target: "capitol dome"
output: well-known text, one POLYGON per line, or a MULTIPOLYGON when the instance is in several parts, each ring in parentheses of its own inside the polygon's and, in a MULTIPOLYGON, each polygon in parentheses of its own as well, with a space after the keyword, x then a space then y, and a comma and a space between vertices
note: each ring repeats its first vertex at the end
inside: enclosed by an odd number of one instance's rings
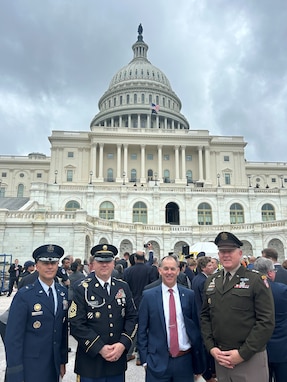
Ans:
POLYGON ((91 123, 91 127, 100 126, 124 128, 156 128, 179 129, 189 129, 188 123, 184 116, 180 113, 181 107, 181 101, 172 89, 169 81, 165 74, 148 60, 147 56, 148 46, 143 39, 143 29, 140 23, 138 30, 138 37, 132 48, 134 56, 130 63, 122 68, 113 76, 108 89, 100 99, 98 104, 100 112, 94 118, 91 123))

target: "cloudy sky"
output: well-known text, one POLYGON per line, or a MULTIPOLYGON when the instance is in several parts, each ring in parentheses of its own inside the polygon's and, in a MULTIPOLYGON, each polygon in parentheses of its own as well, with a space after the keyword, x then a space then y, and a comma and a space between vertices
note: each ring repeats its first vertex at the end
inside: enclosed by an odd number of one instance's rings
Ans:
POLYGON ((208 129, 212 135, 241 135, 247 143, 246 156, 247 161, 264 161, 287 162, 287 21, 287 0, 159 0, 155 1, 117 0, 2 0, 0 16, 0 155, 26 155, 31 152, 40 152, 50 155, 49 136, 53 130, 89 130, 90 121, 98 111, 98 100, 107 89, 114 74, 134 57, 131 47, 136 40, 138 24, 142 22, 144 40, 149 46, 148 59, 166 74, 174 90, 182 101, 182 112, 189 121, 191 129, 208 129))

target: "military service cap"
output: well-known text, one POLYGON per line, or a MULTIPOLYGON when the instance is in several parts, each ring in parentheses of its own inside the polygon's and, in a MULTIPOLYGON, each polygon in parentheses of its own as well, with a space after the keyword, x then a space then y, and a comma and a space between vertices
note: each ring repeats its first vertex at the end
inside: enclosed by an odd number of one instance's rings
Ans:
POLYGON ((116 256, 118 252, 117 248, 115 246, 107 244, 98 244, 92 248, 90 252, 96 261, 103 262, 109 262, 114 260, 114 256, 116 256))
POLYGON ((51 262, 51 261, 55 262, 60 260, 59 259, 64 255, 64 249, 61 247, 57 245, 51 244, 46 244, 35 249, 32 255, 36 262, 39 261, 47 261, 51 262))
POLYGON ((26 269, 30 267, 30 266, 34 266, 35 264, 36 263, 30 260, 26 261, 24 264, 24 268, 26 269))
POLYGON ((214 242, 216 242, 215 243, 219 249, 229 249, 240 248, 243 244, 235 235, 229 232, 222 232, 218 234, 214 242))

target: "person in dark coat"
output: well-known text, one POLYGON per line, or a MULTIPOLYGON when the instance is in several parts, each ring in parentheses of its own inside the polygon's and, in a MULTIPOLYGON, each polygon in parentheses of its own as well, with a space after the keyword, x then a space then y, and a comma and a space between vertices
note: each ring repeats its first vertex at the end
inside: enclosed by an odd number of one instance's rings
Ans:
POLYGON ((262 250, 262 256, 271 260, 274 264, 275 269, 276 271, 275 282, 279 282, 284 284, 287 285, 287 270, 284 268, 282 266, 278 261, 278 252, 273 248, 266 248, 262 250))
POLYGON ((137 313, 129 286, 123 281, 111 277, 114 266, 114 257, 117 253, 116 247, 108 244, 98 244, 90 250, 94 258, 92 265, 94 271, 74 289, 74 298, 71 305, 69 315, 71 335, 78 341, 75 363, 75 372, 79 377, 81 382, 94 382, 103 381, 124 382, 127 365, 126 354, 132 343, 137 329, 137 313))
POLYGON ((16 294, 11 304, 5 335, 5 345, 7 369, 7 382, 17 382, 21 381, 34 382, 58 382, 60 377, 65 375, 65 366, 68 361, 68 333, 67 316, 68 308, 67 289, 53 281, 58 268, 59 259, 65 251, 59 246, 51 244, 39 247, 33 253, 39 276, 37 280, 32 284, 20 289, 16 294))
POLYGON ((18 285, 18 289, 19 287, 19 285, 22 279, 23 278, 29 275, 34 272, 35 268, 35 262, 29 260, 25 262, 20 277, 18 285))
POLYGON ((274 299, 275 311, 275 328, 271 337, 267 344, 267 348, 269 371, 269 382, 275 381, 278 382, 286 382, 287 370, 287 286, 281 283, 275 282, 274 283, 276 272, 273 262, 269 259, 261 257, 256 260, 254 264, 254 269, 265 275, 269 282, 274 299))
POLYGON ((13 290, 14 284, 18 287, 19 278, 21 274, 22 270, 22 266, 19 264, 19 260, 17 259, 15 259, 14 263, 10 265, 9 270, 8 268, 9 277, 9 281, 8 292, 7 296, 8 298, 11 294, 13 290))
POLYGON ((242 253, 240 248, 243 244, 235 235, 229 232, 222 232, 217 235, 215 242, 219 251, 219 259, 223 269, 208 277, 205 286, 205 292, 201 315, 201 331, 207 350, 215 359, 216 374, 219 381, 268 382, 268 367, 266 345, 272 334, 275 324, 273 296, 267 282, 257 273, 249 270, 240 264, 242 253))

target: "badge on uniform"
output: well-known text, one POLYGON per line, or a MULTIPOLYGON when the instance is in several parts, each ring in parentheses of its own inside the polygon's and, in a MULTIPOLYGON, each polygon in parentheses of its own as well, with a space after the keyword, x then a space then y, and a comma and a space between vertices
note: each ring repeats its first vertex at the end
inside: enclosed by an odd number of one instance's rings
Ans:
POLYGON ((39 329, 41 326, 41 322, 39 321, 35 321, 33 324, 33 328, 35 329, 39 329))
POLYGON ((261 277, 266 287, 269 288, 269 285, 268 280, 266 275, 261 275, 261 277))
POLYGON ((239 289, 249 289, 250 285, 248 282, 249 282, 249 278, 240 278, 240 280, 239 284, 234 285, 234 288, 239 289))
POLYGON ((75 302, 73 300, 69 310, 69 318, 73 318, 76 317, 77 313, 77 306, 75 302))

